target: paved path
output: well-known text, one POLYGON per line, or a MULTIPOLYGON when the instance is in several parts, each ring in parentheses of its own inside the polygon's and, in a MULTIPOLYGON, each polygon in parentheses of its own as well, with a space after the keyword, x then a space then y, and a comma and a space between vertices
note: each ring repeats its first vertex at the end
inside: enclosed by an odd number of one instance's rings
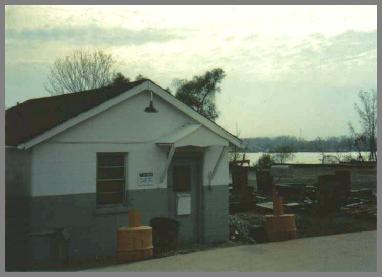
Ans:
POLYGON ((163 271, 167 272, 178 271, 242 271, 246 272, 257 271, 270 271, 279 272, 286 271, 293 272, 312 271, 317 272, 346 271, 377 271, 377 231, 367 231, 365 232, 300 239, 288 241, 253 245, 224 248, 215 249, 175 256, 101 268, 87 270, 91 271, 163 271))

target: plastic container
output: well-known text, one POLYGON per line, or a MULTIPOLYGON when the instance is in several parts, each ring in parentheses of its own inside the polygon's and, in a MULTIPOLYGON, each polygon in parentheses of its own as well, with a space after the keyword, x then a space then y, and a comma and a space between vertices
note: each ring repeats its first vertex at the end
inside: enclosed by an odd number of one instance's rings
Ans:
POLYGON ((179 222, 174 219, 166 217, 159 217, 151 219, 150 224, 153 229, 153 236, 154 256, 158 256, 167 252, 174 251, 177 249, 178 243, 178 238, 179 222))

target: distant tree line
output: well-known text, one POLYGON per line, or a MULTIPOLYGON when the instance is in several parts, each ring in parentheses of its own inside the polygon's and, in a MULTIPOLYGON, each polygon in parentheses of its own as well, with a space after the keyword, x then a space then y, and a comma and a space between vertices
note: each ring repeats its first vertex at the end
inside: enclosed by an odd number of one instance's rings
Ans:
POLYGON ((243 139, 247 147, 247 152, 267 152, 274 153, 278 152, 280 147, 287 145, 289 147, 295 152, 338 152, 363 151, 368 151, 368 145, 366 144, 360 145, 356 144, 353 137, 345 136, 322 138, 319 137, 313 140, 308 140, 302 139, 292 136, 279 136, 275 137, 265 137, 247 138, 243 139))

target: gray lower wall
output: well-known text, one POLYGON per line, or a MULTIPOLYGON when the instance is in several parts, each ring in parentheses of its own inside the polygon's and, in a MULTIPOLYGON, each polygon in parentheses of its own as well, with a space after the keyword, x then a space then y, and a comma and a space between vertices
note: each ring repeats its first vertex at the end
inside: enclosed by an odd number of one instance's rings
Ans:
MULTIPOLYGON (((70 235, 68 256, 72 258, 102 256, 114 256, 117 248, 116 241, 116 237, 117 227, 128 226, 128 207, 124 208, 96 209, 96 194, 78 194, 76 195, 37 197, 32 198, 30 202, 30 218, 31 248, 30 253, 31 259, 31 263, 42 262, 46 260, 49 255, 51 239, 52 235, 46 234, 54 228, 67 228, 70 235)), ((166 189, 154 189, 140 192, 129 192, 129 199, 133 199, 134 207, 140 210, 142 214, 142 224, 147 225, 151 217, 156 216, 166 216, 166 201, 167 193, 166 189)))
POLYGON ((27 257, 28 241, 27 236, 29 228, 29 206, 30 184, 30 178, 31 160, 30 151, 19 150, 15 147, 6 147, 5 160, 5 260, 6 270, 21 269, 25 268, 27 257))
POLYGON ((6 198, 5 205, 5 264, 6 270, 25 269, 27 262, 28 241, 29 219, 29 198, 6 198))
POLYGON ((168 202, 167 189, 145 189, 143 190, 133 190, 128 192, 128 198, 132 204, 132 208, 137 209, 141 212, 142 219, 142 224, 149 225, 151 218, 156 217, 168 217, 168 202))
MULTIPOLYGON (((116 242, 116 232, 118 227, 128 225, 128 208, 110 209, 96 209, 96 194, 79 194, 75 195, 37 197, 24 201, 24 208, 28 213, 28 220, 21 225, 27 230, 28 236, 24 236, 25 241, 24 246, 28 249, 27 253, 29 265, 43 264, 51 262, 52 248, 55 242, 55 238, 51 232, 55 228, 67 228, 70 235, 68 250, 69 259, 83 258, 99 256, 115 256, 117 247, 116 242)), ((206 243, 228 240, 228 186, 214 186, 210 189, 204 188, 203 238, 206 243)), ((141 212, 143 225, 149 225, 151 218, 156 217, 169 216, 167 194, 167 189, 145 189, 145 190, 128 191, 128 200, 132 203, 131 207, 141 212)), ((180 220, 181 226, 179 231, 181 240, 187 241, 187 237, 192 235, 191 225, 185 223, 180 220)), ((9 212, 15 211, 17 204, 16 202, 11 206, 6 206, 9 212)), ((16 236, 12 239, 8 239, 7 244, 14 244, 16 236)), ((13 256, 17 255, 17 250, 13 252, 13 256)), ((7 258, 11 257, 8 251, 7 258)))
POLYGON ((228 185, 221 185, 217 186, 211 186, 211 189, 205 186, 203 192, 204 196, 204 241, 207 243, 227 241, 229 238, 229 190, 228 185))

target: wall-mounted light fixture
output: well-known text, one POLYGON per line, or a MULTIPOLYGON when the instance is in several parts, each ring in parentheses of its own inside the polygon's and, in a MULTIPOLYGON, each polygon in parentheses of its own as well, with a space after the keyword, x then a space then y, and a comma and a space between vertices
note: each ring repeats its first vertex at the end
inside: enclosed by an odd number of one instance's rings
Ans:
POLYGON ((144 111, 148 113, 157 113, 158 111, 154 108, 153 103, 153 93, 154 92, 150 91, 150 102, 148 107, 146 107, 144 111))

